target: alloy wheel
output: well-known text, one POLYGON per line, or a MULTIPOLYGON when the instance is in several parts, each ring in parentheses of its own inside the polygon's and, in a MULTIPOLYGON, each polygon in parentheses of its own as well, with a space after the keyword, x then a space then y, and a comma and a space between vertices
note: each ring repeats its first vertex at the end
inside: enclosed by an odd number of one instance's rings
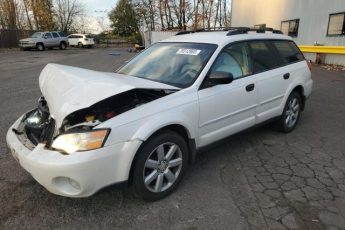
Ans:
POLYGON ((285 114, 285 125, 289 128, 293 127, 296 123, 297 122, 300 110, 300 105, 299 101, 296 97, 292 97, 289 102, 285 114))
POLYGON ((170 188, 174 184, 181 172, 183 161, 181 149, 180 150, 179 146, 173 143, 168 142, 160 145, 151 152, 145 163, 143 173, 143 177, 144 183, 147 189, 153 192, 157 193, 162 192, 170 188))

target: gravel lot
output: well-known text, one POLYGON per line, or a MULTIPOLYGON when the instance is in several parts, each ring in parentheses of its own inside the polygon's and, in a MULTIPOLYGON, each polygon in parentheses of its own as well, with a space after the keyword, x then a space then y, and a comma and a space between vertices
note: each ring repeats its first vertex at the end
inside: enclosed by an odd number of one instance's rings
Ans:
POLYGON ((307 102, 307 106, 295 131, 287 135, 277 132, 268 125, 229 138, 200 152, 194 165, 190 166, 185 178, 177 191, 167 198, 158 202, 150 203, 135 199, 127 189, 108 188, 89 198, 75 199, 60 197, 49 193, 18 165, 6 148, 5 133, 14 120, 24 112, 34 107, 40 94, 38 86, 38 75, 45 64, 51 62, 83 67, 96 70, 111 71, 133 56, 124 50, 115 50, 121 52, 121 56, 110 56, 114 49, 69 49, 65 51, 56 50, 41 52, 36 51, 0 53, 0 187, 0 229, 56 229, 86 229, 249 229, 345 229, 345 72, 330 72, 318 67, 313 68, 314 88, 312 98, 307 102))

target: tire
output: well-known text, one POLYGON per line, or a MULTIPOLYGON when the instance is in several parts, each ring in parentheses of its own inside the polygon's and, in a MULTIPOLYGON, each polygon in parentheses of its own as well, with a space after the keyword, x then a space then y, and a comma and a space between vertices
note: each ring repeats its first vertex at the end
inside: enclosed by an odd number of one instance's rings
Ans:
POLYGON ((78 44, 78 48, 83 48, 83 45, 80 41, 78 44))
POLYGON ((60 49, 61 50, 65 50, 67 46, 65 42, 61 42, 59 47, 60 49))
POLYGON ((39 51, 44 51, 45 50, 45 46, 41 43, 39 43, 36 45, 36 49, 39 51))
POLYGON ((288 133, 295 129, 298 123, 302 110, 301 111, 302 105, 302 101, 300 93, 293 91, 288 98, 284 108, 283 113, 279 121, 279 129, 283 132, 288 133))
POLYGON ((133 174, 132 174, 134 193, 145 200, 152 201, 161 199, 167 196, 176 189, 183 176, 188 164, 188 150, 186 142, 181 136, 176 133, 171 131, 167 131, 154 136, 145 142, 138 152, 137 158, 134 163, 133 174), (167 154, 171 152, 173 154, 167 154))

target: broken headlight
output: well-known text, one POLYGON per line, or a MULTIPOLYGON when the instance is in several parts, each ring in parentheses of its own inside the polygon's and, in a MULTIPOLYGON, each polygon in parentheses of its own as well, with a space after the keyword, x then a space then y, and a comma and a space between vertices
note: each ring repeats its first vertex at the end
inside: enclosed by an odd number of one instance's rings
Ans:
POLYGON ((84 132, 67 133, 59 136, 53 141, 52 148, 59 150, 65 153, 69 154, 80 151, 84 151, 97 149, 103 147, 104 144, 110 131, 109 129, 98 129, 84 132))

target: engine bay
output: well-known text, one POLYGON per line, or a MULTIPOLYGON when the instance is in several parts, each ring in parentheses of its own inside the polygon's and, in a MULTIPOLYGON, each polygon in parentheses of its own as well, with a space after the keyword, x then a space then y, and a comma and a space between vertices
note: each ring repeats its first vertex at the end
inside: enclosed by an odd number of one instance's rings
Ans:
POLYGON ((137 107, 160 98, 170 94, 176 92, 176 90, 149 89, 148 89, 134 89, 113 96, 103 100, 85 109, 79 110, 69 115, 64 119, 63 124, 60 130, 62 132, 78 129, 88 130, 97 125, 105 121, 123 113, 137 107))

